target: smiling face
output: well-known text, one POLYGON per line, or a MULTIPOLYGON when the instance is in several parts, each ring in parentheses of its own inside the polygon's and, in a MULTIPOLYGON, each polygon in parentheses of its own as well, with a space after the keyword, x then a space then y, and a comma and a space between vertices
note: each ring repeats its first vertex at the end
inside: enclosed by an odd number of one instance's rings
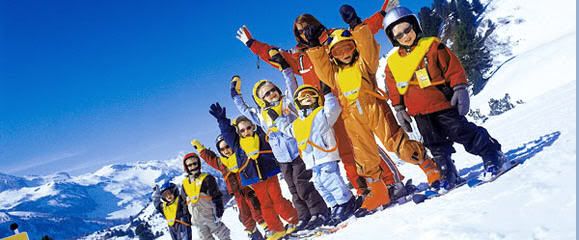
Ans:
POLYGON ((162 192, 162 196, 168 203, 172 203, 175 198, 175 197, 172 192, 168 189, 162 192))
POLYGON ((280 101, 281 97, 281 96, 276 86, 269 82, 266 82, 259 88, 258 93, 258 97, 263 100, 270 104, 280 101))
POLYGON ((414 42, 417 36, 415 31, 414 30, 412 25, 406 22, 401 22, 393 27, 392 30, 392 35, 395 40, 398 41, 399 44, 403 46, 411 46, 414 42))
POLYGON ((189 172, 194 173, 200 170, 200 161, 197 159, 193 157, 192 157, 185 160, 185 164, 189 172))
POLYGON ((241 137, 244 138, 253 136, 254 130, 253 132, 254 127, 252 123, 247 121, 242 121, 237 124, 238 131, 241 137))
POLYGON ((311 89, 304 89, 297 94, 297 100, 299 101, 300 105, 304 107, 308 107, 316 103, 319 96, 317 92, 311 89))
POLYGON ((354 42, 351 40, 345 40, 347 41, 342 41, 337 43, 336 45, 332 47, 331 51, 331 55, 336 59, 345 64, 349 64, 352 62, 354 55, 354 51, 356 50, 356 46, 354 42))
POLYGON ((219 152, 226 157, 230 157, 233 153, 233 152, 229 145, 224 141, 220 141, 219 144, 219 152))

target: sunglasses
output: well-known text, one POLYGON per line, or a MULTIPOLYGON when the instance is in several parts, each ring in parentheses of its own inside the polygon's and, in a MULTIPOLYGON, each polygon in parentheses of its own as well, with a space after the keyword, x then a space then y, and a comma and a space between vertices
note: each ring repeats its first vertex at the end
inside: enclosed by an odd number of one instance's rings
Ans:
POLYGON ((224 151, 228 149, 231 149, 230 146, 226 145, 228 146, 222 147, 220 147, 219 150, 223 152, 224 151))
POLYGON ((411 25, 409 25, 409 26, 402 31, 402 32, 395 35, 394 36, 395 39, 399 40, 403 37, 408 34, 413 30, 413 26, 411 25))
POLYGON ((251 126, 247 126, 246 128, 241 128, 240 127, 239 132, 243 134, 243 133, 248 132, 253 129, 253 126, 249 125, 251 126))
POLYGON ((264 98, 268 97, 278 90, 274 89, 276 88, 271 88, 271 89, 264 93, 265 94, 261 97, 264 98))

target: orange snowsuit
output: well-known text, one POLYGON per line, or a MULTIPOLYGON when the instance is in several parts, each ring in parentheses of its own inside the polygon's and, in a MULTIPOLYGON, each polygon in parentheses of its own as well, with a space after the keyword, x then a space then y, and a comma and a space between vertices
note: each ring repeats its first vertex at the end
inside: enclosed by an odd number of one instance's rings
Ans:
MULTIPOLYGON (((360 195, 364 191, 363 186, 359 186, 358 180, 359 176, 357 170, 352 144, 347 134, 344 122, 341 118, 336 121, 334 128, 335 134, 340 156, 348 179, 360 195)), ((288 63, 295 74, 302 76, 303 83, 314 86, 319 89, 319 79, 314 70, 305 48, 298 45, 294 52, 284 51, 279 51, 288 63)), ((380 161, 380 167, 383 171, 382 179, 387 184, 392 184, 400 181, 405 178, 398 171, 394 163, 391 159, 383 159, 386 161, 380 161)), ((267 63, 270 57, 268 53, 269 49, 274 48, 274 46, 255 40, 254 40, 250 47, 251 51, 267 63)), ((371 28, 372 33, 375 34, 382 29, 382 21, 384 17, 381 12, 377 12, 363 21, 371 28)), ((338 92, 333 90, 334 94, 338 96, 338 92)), ((273 63, 272 66, 276 67, 273 63)))
POLYGON ((328 47, 324 46, 308 49, 307 53, 319 78, 331 88, 339 91, 339 97, 343 110, 342 117, 346 126, 346 130, 351 140, 358 169, 358 175, 377 180, 381 176, 380 159, 374 133, 389 152, 394 152, 401 159, 409 163, 420 164, 426 157, 424 146, 419 142, 411 140, 398 124, 390 108, 386 102, 387 97, 378 89, 375 77, 379 61, 380 46, 376 41, 368 25, 362 24, 351 31, 359 56, 352 65, 359 75, 358 79, 347 79, 347 81, 359 81, 358 95, 352 99, 344 95, 350 93, 342 88, 346 79, 339 79, 339 72, 344 69, 332 61, 328 54, 328 47))

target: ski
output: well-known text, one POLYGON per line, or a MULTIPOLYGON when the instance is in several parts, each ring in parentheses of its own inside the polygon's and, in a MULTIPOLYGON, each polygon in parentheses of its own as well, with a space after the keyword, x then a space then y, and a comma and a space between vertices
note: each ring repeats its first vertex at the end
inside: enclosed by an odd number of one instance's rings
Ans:
POLYGON ((468 180, 467 183, 470 188, 474 188, 483 184, 492 182, 501 176, 514 168, 520 164, 522 162, 515 160, 509 160, 509 163, 508 161, 509 166, 505 169, 492 178, 488 180, 484 180, 480 178, 473 178, 468 180))
POLYGON ((419 204, 429 199, 430 199, 442 196, 448 193, 449 192, 454 190, 466 184, 468 182, 464 180, 457 184, 456 184, 454 188, 448 190, 444 190, 442 189, 437 191, 437 190, 428 189, 421 193, 415 193, 412 197, 412 199, 415 204, 419 204))

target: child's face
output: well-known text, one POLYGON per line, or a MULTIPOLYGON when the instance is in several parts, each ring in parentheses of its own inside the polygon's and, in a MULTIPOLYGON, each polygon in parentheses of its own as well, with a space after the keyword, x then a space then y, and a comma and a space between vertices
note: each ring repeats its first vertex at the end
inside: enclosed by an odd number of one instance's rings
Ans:
POLYGON ((232 149, 229 146, 225 141, 220 141, 219 144, 219 149, 220 153, 227 157, 231 156, 233 153, 232 149))
POLYGON ((396 25, 392 28, 392 34, 393 36, 400 45, 407 46, 411 46, 414 42, 416 38, 416 34, 414 30, 412 25, 406 22, 403 22, 396 25))
POLYGON ((167 190, 165 190, 162 194, 162 196, 167 202, 172 203, 175 198, 175 197, 171 191, 167 190))
POLYGON ((318 95, 318 93, 310 89, 306 89, 300 92, 299 92, 297 97, 300 104, 301 105, 304 107, 310 106, 316 103, 318 95))
POLYGON ((276 87, 272 84, 268 82, 259 88, 258 95, 258 97, 267 102, 268 103, 272 103, 280 101, 281 97, 276 87))
POLYGON ((237 128, 238 126, 238 130, 241 137, 244 138, 253 136, 254 130, 253 132, 254 127, 253 124, 247 121, 243 121, 239 123, 238 122, 237 128))
POLYGON ((349 64, 353 61, 354 52, 356 48, 355 43, 351 40, 346 40, 348 41, 343 41, 336 44, 336 45, 332 47, 331 51, 331 55, 336 59, 345 64, 349 64))

